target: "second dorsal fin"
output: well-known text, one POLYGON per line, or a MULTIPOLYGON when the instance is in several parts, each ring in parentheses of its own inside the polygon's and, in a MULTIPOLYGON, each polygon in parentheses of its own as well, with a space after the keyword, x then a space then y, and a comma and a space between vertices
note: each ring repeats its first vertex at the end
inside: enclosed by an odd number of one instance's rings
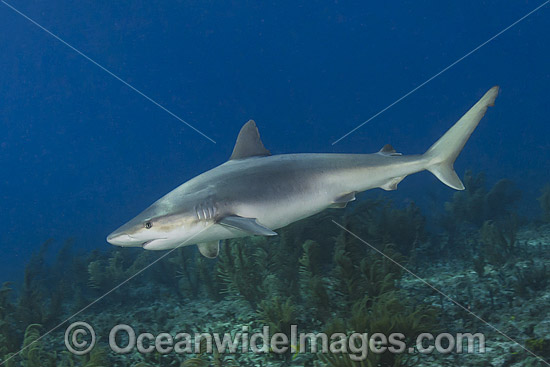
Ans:
POLYGON ((257 156, 267 156, 272 155, 264 146, 260 138, 259 132, 254 121, 250 119, 241 129, 237 138, 230 160, 240 159, 257 156))
POLYGON ((402 153, 398 153, 390 144, 387 144, 377 153, 390 156, 398 156, 402 155, 402 153))

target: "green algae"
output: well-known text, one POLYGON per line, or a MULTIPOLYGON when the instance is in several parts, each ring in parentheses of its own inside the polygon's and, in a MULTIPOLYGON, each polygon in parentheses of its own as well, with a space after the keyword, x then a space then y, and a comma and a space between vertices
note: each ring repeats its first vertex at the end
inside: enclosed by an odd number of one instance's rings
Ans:
MULTIPOLYGON (((438 251, 448 245, 427 231, 425 218, 415 204, 410 203, 400 209, 385 199, 368 199, 345 211, 334 209, 279 230, 279 236, 271 238, 253 237, 223 241, 219 258, 213 261, 201 257, 193 246, 176 250, 153 267, 132 280, 132 286, 117 290, 102 305, 90 308, 91 313, 111 312, 114 317, 121 317, 115 310, 125 305, 130 314, 134 307, 163 303, 143 316, 148 324, 168 325, 173 315, 166 315, 166 309, 180 305, 184 313, 186 302, 210 300, 223 303, 227 308, 211 312, 225 315, 228 324, 238 321, 253 325, 268 324, 272 332, 287 331, 294 322, 304 329, 324 331, 328 333, 377 332, 389 333, 396 331, 412 336, 419 332, 438 331, 441 308, 421 305, 427 300, 406 293, 401 287, 408 276, 396 263, 420 268, 441 257, 438 251), (333 224, 332 219, 365 240, 368 245, 333 224), (421 257, 426 253, 431 253, 429 261, 421 257), (386 257, 373 250, 371 246, 384 253, 386 257)), ((505 307, 498 302, 506 297, 509 307, 516 298, 530 299, 548 289, 548 271, 544 262, 525 263, 525 259, 533 254, 518 239, 519 221, 515 220, 512 209, 518 197, 511 182, 500 181, 487 191, 483 175, 470 175, 466 180, 467 191, 456 195, 447 207, 446 215, 453 218, 456 228, 466 228, 454 251, 461 252, 478 274, 479 286, 468 280, 459 281, 466 294, 457 299, 487 317, 489 308, 505 307), (479 300, 480 288, 489 294, 479 300)), ((31 260, 16 299, 7 284, 0 289, 0 356, 8 356, 24 344, 22 331, 16 325, 43 324, 45 330, 61 315, 78 310, 144 268, 157 258, 155 253, 126 249, 75 255, 68 240, 51 264, 44 260, 51 243, 46 243, 31 260)), ((313 361, 330 366, 403 366, 410 362, 407 356, 386 354, 369 356, 364 362, 357 362, 344 355, 305 355, 294 359, 291 352, 275 363, 312 365, 313 361)), ((228 366, 237 363, 226 355, 202 355, 182 360, 175 356, 148 356, 143 363, 151 365, 228 366)), ((61 366, 112 365, 112 361, 73 358, 65 353, 49 354, 43 349, 33 349, 28 361, 41 352, 61 366)), ((32 325, 24 337, 34 341, 41 328, 32 325)), ((467 325, 468 313, 455 312, 459 321, 467 325)), ((23 358, 16 356, 5 365, 20 366, 23 358)), ((278 358, 270 353, 265 360, 278 358)), ((544 249, 539 249, 541 258, 545 256, 544 249)), ((198 325, 209 321, 201 318, 198 325)), ((450 237, 452 232, 446 231, 444 235, 450 237)), ((430 304, 440 304, 432 299, 430 304)))
POLYGON ((464 176, 464 182, 465 190, 455 192, 452 197, 451 201, 445 203, 445 214, 440 220, 441 224, 449 234, 451 239, 457 238, 466 226, 472 226, 479 229, 486 221, 506 221, 514 211, 518 202, 521 197, 521 193, 513 182, 507 179, 502 179, 498 181, 487 191, 487 187, 485 174, 482 172, 475 175, 472 171, 468 170, 464 176))
POLYGON ((484 258, 490 263, 496 265, 502 265, 511 260, 515 257, 516 243, 517 225, 515 221, 511 220, 507 225, 499 224, 498 222, 490 221, 486 221, 481 228, 479 232, 480 240, 483 245, 483 252, 484 258))

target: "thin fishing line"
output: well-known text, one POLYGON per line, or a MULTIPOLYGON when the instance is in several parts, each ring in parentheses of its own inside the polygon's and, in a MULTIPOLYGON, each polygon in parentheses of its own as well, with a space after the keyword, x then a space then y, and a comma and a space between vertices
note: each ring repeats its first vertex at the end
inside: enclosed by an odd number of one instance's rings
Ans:
POLYGON ((428 79, 386 107, 381 110, 371 117, 332 143, 333 146, 360 128, 386 111, 412 94, 433 80, 459 63, 498 37, 516 25, 548 4, 550 0, 548 0, 522 17, 487 40, 463 56, 428 79))
POLYGON ((193 126, 159 103, 123 79, 82 52, 34 20, 5 1, 1 0, 1 2, 14 11, 41 29, 68 47, 95 65, 122 83, 158 107, 189 127, 196 132, 213 143, 216 144, 214 140, 198 129, 193 126))

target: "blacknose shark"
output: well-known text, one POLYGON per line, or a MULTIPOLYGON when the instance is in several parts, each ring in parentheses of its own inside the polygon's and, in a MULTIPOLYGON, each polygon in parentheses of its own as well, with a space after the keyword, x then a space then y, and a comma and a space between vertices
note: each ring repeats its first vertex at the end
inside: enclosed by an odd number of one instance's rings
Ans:
POLYGON ((231 156, 228 161, 187 181, 158 200, 133 219, 106 237, 109 243, 120 246, 137 246, 149 250, 164 250, 197 243, 200 251, 205 257, 214 258, 219 254, 219 240, 255 235, 271 236, 276 234, 275 230, 331 207, 344 208, 348 202, 355 200, 356 194, 374 188, 394 190, 406 176, 421 171, 428 170, 447 186, 462 191, 464 187, 452 165, 489 106, 493 106, 500 87, 496 86, 488 91, 472 108, 423 154, 415 155, 403 155, 397 152, 389 145, 385 145, 379 152, 372 154, 293 154, 271 155, 262 142, 255 122, 250 120, 241 129, 231 156))

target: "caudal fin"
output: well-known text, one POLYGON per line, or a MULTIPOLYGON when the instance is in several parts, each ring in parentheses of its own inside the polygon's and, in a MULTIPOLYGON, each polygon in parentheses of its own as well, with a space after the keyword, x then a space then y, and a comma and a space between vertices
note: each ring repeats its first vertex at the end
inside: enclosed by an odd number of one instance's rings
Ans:
POLYGON ((454 162, 472 133, 486 112, 488 107, 493 105, 499 91, 499 86, 494 86, 452 127, 434 144, 425 152, 424 157, 427 161, 427 169, 446 185, 457 190, 463 190, 464 186, 453 167, 454 162))

